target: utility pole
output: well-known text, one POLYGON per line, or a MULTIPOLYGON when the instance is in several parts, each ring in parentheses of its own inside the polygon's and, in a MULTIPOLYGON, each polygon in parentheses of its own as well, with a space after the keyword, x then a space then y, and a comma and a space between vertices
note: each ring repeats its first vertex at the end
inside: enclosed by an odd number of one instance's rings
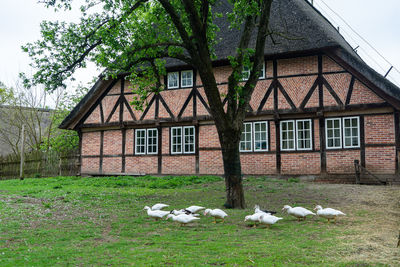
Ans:
POLYGON ((24 153, 25 141, 25 137, 24 130, 25 126, 23 123, 21 133, 22 139, 20 151, 21 151, 20 159, 20 180, 23 180, 24 178, 24 170, 23 172, 24 166, 24 153))

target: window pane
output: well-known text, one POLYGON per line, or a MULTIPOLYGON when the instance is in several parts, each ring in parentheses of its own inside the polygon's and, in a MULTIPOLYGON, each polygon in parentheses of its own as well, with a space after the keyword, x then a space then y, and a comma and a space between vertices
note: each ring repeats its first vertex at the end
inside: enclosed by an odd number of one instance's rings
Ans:
POLYGON ((140 130, 135 130, 135 154, 145 154, 146 152, 146 130, 142 129, 138 129, 140 130))
POLYGON ((296 120, 297 132, 297 149, 302 150, 312 149, 311 148, 311 121, 309 120, 298 120, 297 122, 296 120))
POLYGON ((345 143, 345 147, 359 147, 359 141, 358 143, 359 135, 359 123, 358 118, 345 118, 343 119, 344 123, 344 138, 349 141, 346 141, 345 143))
POLYGON ((150 154, 156 154, 158 151, 158 130, 156 129, 148 129, 147 132, 147 153, 150 154))
POLYGON ((171 129, 172 145, 172 150, 171 152, 176 154, 177 153, 182 153, 182 128, 180 127, 175 127, 171 129))
POLYGON ((268 134, 267 131, 267 123, 269 122, 255 122, 254 125, 254 150, 257 151, 265 151, 268 149, 267 144, 268 140, 267 139, 268 134))
POLYGON ((187 126, 189 127, 184 127, 184 153, 191 153, 195 152, 195 128, 192 126, 187 126))
POLYGON ((252 150, 252 123, 245 123, 243 127, 243 130, 241 136, 240 145, 239 147, 241 152, 250 151, 252 150))
POLYGON ((294 121, 282 121, 280 125, 281 125, 281 138, 282 150, 293 150, 295 149, 294 142, 294 135, 295 137, 294 128, 294 121))
POLYGON ((171 72, 173 73, 168 73, 168 88, 177 88, 178 86, 178 72, 171 72))
POLYGON ((182 87, 188 87, 193 85, 193 71, 189 70, 191 71, 183 71, 182 74, 182 79, 181 84, 182 82, 182 87))
POLYGON ((326 144, 328 149, 331 148, 341 148, 341 126, 340 128, 341 122, 340 124, 341 119, 337 118, 333 119, 326 119, 326 132, 327 144, 326 144), (332 142, 328 142, 329 137, 330 138, 332 139, 332 142))

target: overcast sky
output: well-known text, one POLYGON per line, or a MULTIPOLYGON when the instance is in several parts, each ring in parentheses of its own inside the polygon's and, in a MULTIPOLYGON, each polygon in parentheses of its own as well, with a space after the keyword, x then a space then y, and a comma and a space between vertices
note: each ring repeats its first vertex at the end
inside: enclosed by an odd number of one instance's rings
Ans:
MULTIPOLYGON (((333 25, 339 24, 341 32, 353 47, 361 45, 359 52, 369 64, 373 66, 378 72, 383 73, 391 66, 381 59, 364 43, 336 16, 325 6, 324 2, 340 15, 362 36, 396 67, 400 70, 400 0, 392 0, 379 1, 373 0, 314 0, 314 5, 332 20, 333 25), (364 55, 365 51, 384 68, 379 67, 369 58, 364 55)), ((62 12, 56 13, 40 4, 37 4, 37 0, 0 0, 0 33, 1 39, 0 48, 0 80, 11 87, 18 78, 18 72, 30 72, 28 55, 21 52, 20 46, 28 42, 32 42, 40 38, 39 25, 42 20, 63 20, 70 21, 79 18, 79 13, 77 9, 66 13, 62 12)), ((80 71, 76 78, 84 83, 91 81, 93 76, 97 76, 98 72, 93 67, 91 71, 80 71)), ((396 76, 397 82, 400 86, 400 75, 396 76)))

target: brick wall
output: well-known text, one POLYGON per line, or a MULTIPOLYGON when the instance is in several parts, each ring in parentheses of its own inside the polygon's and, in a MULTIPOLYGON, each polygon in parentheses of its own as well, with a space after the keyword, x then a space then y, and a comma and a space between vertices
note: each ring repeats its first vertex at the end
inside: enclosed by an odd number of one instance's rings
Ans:
POLYGON ((125 170, 127 173, 140 174, 157 174, 158 170, 158 157, 156 156, 130 156, 125 158, 126 164, 125 170))
POLYGON ((379 103, 383 103, 384 101, 383 99, 378 96, 363 84, 359 81, 355 81, 351 98, 350 103, 351 104, 358 104, 379 103))
POLYGON ((162 173, 165 174, 195 174, 195 156, 163 156, 162 161, 162 173))
POLYGON ((121 173, 122 163, 122 158, 120 157, 104 157, 103 160, 103 166, 102 164, 103 173, 121 173))
POLYGON ((99 173, 99 169, 100 157, 95 157, 97 158, 82 158, 82 162, 81 171, 82 174, 89 173, 99 173))
POLYGON ((278 76, 290 75, 301 74, 309 74, 318 72, 318 60, 317 56, 314 56, 310 57, 301 57, 297 58, 287 59, 278 60, 277 62, 278 72, 278 76))
POLYGON ((282 153, 281 156, 281 173, 285 175, 293 175, 314 174, 320 174, 320 153, 282 153))
POLYGON ((343 71, 344 69, 327 56, 323 56, 322 59, 323 70, 324 72, 328 72, 343 71))
POLYGON ((366 158, 366 169, 372 173, 385 174, 395 174, 396 164, 395 158, 396 156, 396 150, 395 146, 389 146, 387 147, 367 147, 365 152, 366 158))
POLYGON ((276 155, 274 154, 252 153, 242 153, 240 159, 241 157, 241 165, 243 174, 252 175, 258 175, 275 174, 277 173, 276 164, 276 155))
POLYGON ((121 130, 113 130, 109 131, 105 131, 104 133, 104 137, 103 154, 106 155, 117 155, 122 154, 122 134, 121 130))
POLYGON ((100 153, 100 132, 85 132, 83 133, 82 134, 82 156, 91 155, 99 155, 100 153))
POLYGON ((360 160, 360 150, 358 149, 356 150, 346 150, 328 151, 326 152, 327 168, 327 173, 332 174, 354 174, 355 170, 354 169, 354 160, 360 160))
POLYGON ((207 174, 222 175, 223 173, 223 165, 222 154, 220 150, 218 151, 199 151, 199 172, 202 174, 207 174))
POLYGON ((391 114, 387 115, 380 115, 366 116, 364 117, 365 131, 365 144, 393 144, 395 143, 394 120, 394 116, 391 114))
POLYGON ((202 148, 219 148, 220 144, 218 135, 216 127, 213 125, 203 125, 205 126, 200 126, 199 131, 199 141, 199 147, 202 148))

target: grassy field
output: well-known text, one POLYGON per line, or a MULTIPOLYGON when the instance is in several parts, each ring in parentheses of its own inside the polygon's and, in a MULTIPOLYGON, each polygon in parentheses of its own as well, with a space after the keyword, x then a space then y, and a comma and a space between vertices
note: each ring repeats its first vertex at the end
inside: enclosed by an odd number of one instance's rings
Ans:
POLYGON ((91 178, 69 177, 0 181, 0 266, 112 265, 117 266, 127 265, 146 266, 174 265, 187 266, 220 265, 235 266, 300 266, 306 265, 329 266, 350 266, 389 265, 396 266, 400 265, 400 248, 396 248, 400 214, 400 187, 316 184, 300 182, 296 179, 282 180, 263 178, 246 178, 244 183, 248 210, 226 210, 229 215, 224 224, 212 224, 212 218, 204 217, 194 224, 182 227, 170 221, 155 221, 147 217, 142 207, 160 202, 170 204, 172 208, 182 208, 191 205, 200 205, 212 208, 221 207, 225 200, 224 183, 220 177, 168 177, 164 178, 144 177, 91 178), (317 204, 338 208, 349 215, 330 225, 321 218, 314 217, 301 222, 280 212, 284 204, 297 205, 312 208, 317 204), (269 229, 261 227, 253 229, 243 221, 245 215, 252 213, 254 204, 278 211, 278 215, 285 218, 269 229))

